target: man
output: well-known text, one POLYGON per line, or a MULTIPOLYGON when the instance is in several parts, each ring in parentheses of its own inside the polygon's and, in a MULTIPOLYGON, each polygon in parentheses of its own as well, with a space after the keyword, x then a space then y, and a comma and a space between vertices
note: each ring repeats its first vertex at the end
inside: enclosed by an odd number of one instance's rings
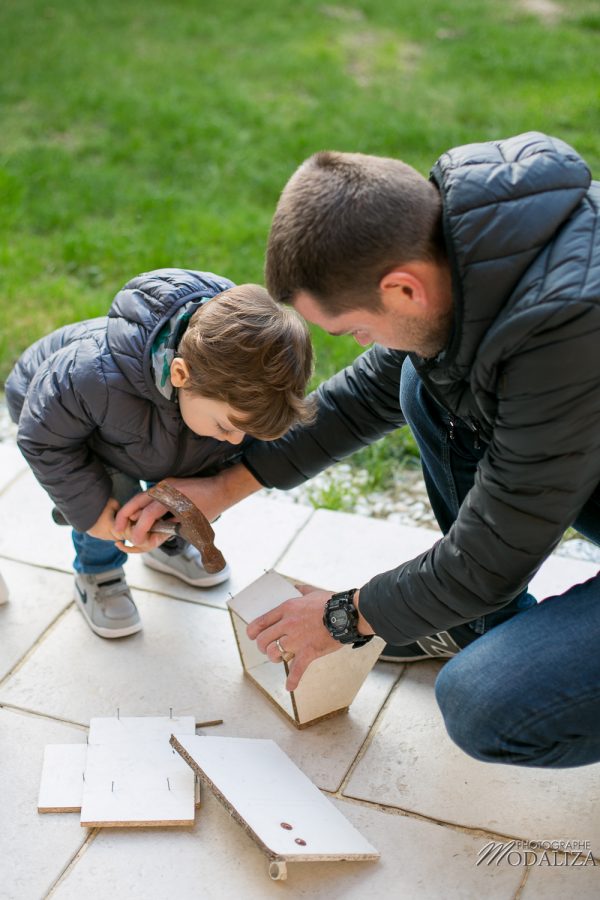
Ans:
MULTIPOLYGON (((600 544, 600 227, 600 188, 577 153, 559 140, 532 133, 506 140, 455 148, 439 158, 428 181, 399 161, 351 154, 318 153, 304 163, 285 187, 273 221, 267 256, 267 288, 276 299, 291 303, 304 317, 334 334, 353 334, 360 343, 376 345, 318 389, 319 415, 313 427, 295 429, 275 444, 255 444, 245 453, 245 463, 206 485, 179 483, 211 516, 260 485, 289 488, 361 446, 408 421, 418 441, 431 502, 444 536, 432 549, 355 589, 335 594, 309 590, 302 599, 288 601, 249 625, 249 634, 273 662, 293 652, 288 688, 293 689, 309 662, 347 642, 360 643, 376 632, 388 642, 385 655, 401 659, 456 654, 440 673, 435 689, 450 736, 467 752, 480 760, 538 766, 574 766, 600 761, 600 577, 537 604, 527 593, 527 583, 570 525, 600 544)), ((145 508, 132 535, 142 539, 159 509, 145 508)))

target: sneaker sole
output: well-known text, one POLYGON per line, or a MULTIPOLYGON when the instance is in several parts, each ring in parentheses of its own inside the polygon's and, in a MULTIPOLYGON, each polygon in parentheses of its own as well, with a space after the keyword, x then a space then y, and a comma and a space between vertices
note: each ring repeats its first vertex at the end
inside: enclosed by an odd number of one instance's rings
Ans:
POLYGON ((191 579, 176 571, 172 568, 151 557, 144 557, 142 561, 145 566, 160 572, 167 574, 184 582, 191 586, 198 587, 209 587, 218 585, 227 580, 230 576, 230 570, 228 564, 224 569, 217 573, 209 574, 202 578, 196 579, 191 579))
POLYGON ((407 663, 442 658, 440 657, 434 657, 428 654, 425 654, 418 656, 403 657, 399 656, 390 656, 383 654, 379 656, 378 661, 388 662, 407 663))
POLYGON ((99 626, 92 622, 88 616, 85 608, 81 602, 76 589, 73 596, 77 607, 80 611, 86 623, 93 632, 99 636, 108 639, 125 637, 136 633, 142 630, 143 626, 141 621, 133 625, 121 628, 108 628, 99 626))

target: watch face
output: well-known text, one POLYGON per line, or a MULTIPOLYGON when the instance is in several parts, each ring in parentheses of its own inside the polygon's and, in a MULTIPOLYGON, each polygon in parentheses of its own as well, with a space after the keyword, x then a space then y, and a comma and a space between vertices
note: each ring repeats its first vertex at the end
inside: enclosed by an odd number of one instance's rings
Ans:
POLYGON ((349 620, 347 612, 341 608, 330 614, 329 620, 333 629, 337 632, 343 632, 347 628, 349 620))

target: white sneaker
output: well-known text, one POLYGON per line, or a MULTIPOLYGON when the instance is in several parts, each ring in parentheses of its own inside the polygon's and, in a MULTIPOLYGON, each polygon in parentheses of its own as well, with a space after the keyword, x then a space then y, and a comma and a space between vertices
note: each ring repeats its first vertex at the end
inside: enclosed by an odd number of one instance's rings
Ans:
POLYGON ((230 577, 230 567, 226 564, 224 569, 216 573, 208 573, 202 564, 201 553, 192 544, 186 544, 184 550, 176 555, 169 555, 159 547, 147 553, 143 554, 142 561, 149 568, 172 575, 190 585, 197 587, 206 587, 218 585, 230 577))
POLYGON ((97 574, 86 574, 76 573, 74 597, 77 604, 91 630, 103 638, 116 638, 130 635, 142 630, 142 625, 139 614, 126 582, 123 569, 117 569, 97 574))

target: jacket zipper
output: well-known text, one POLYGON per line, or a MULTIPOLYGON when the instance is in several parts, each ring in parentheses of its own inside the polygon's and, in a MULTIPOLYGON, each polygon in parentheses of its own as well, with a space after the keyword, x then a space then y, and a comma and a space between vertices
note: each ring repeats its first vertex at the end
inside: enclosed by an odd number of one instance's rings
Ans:
MULTIPOLYGON (((427 376, 425 372, 419 372, 419 375, 427 386, 429 391, 436 400, 449 414, 448 427, 448 440, 454 441, 456 423, 458 418, 454 412, 444 403, 436 388, 434 388, 431 381, 427 376)), ((473 447, 476 450, 481 449, 479 424, 477 420, 470 416, 468 420, 463 420, 468 426, 474 434, 473 447)))

